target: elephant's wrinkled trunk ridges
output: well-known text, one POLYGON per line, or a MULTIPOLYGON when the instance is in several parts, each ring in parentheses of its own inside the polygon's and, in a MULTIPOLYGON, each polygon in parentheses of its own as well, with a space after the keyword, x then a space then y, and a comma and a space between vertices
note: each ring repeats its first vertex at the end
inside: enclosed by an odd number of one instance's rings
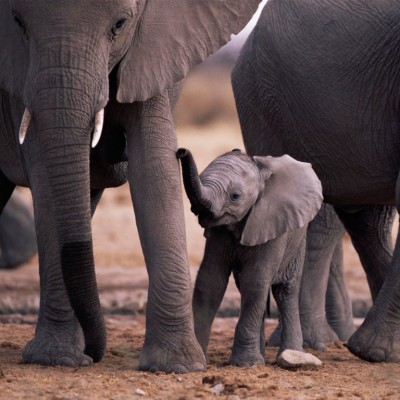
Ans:
POLYGON ((211 207, 211 203, 208 197, 205 189, 201 182, 195 162, 191 153, 188 149, 181 148, 176 152, 177 158, 181 160, 184 187, 191 204, 191 209, 194 214, 198 215, 203 212, 208 212, 211 207))
POLYGON ((45 104, 45 98, 33 109, 32 120, 34 131, 25 146, 35 145, 40 153, 38 157, 44 165, 42 182, 48 182, 49 188, 48 195, 44 201, 53 205, 55 222, 56 232, 59 245, 61 269, 66 289, 71 305, 84 333, 85 343, 85 351, 96 363, 104 357, 106 342, 106 332, 97 290, 92 243, 90 191, 90 136, 93 125, 93 108, 87 98, 82 98, 81 92, 70 89, 70 100, 75 106, 67 109, 57 96, 58 90, 53 88, 46 91, 50 104, 45 104))

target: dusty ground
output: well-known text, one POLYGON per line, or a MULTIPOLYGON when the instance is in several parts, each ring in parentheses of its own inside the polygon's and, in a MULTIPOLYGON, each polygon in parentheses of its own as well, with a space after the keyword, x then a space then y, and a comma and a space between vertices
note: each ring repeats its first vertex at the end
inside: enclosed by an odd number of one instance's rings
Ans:
MULTIPOLYGON (((176 375, 152 374, 137 371, 139 352, 143 343, 147 279, 137 234, 127 186, 105 192, 93 221, 95 253, 101 298, 106 314, 109 338, 107 355, 100 364, 84 369, 51 368, 22 364, 21 357, 23 346, 33 335, 38 299, 37 259, 35 258, 17 270, 0 274, 0 399, 128 399, 132 398, 183 399, 201 398, 256 399, 266 398, 277 399, 375 399, 400 398, 400 365, 366 363, 352 356, 341 343, 333 344, 326 353, 315 353, 324 363, 320 369, 286 371, 272 365, 277 349, 268 349, 265 366, 243 369, 227 366, 236 318, 218 318, 214 324, 209 352, 210 364, 207 372, 180 376, 176 375)), ((235 147, 242 147, 237 125, 218 124, 201 130, 185 129, 179 136, 179 145, 189 147, 193 152, 201 169, 216 156, 235 147)), ((353 301, 366 304, 370 301, 364 274, 347 238, 345 244, 346 279, 353 301)), ((202 257, 204 241, 201 230, 185 201, 189 261, 193 277, 202 257)), ((222 307, 223 315, 236 315, 239 299, 232 284, 222 307)), ((267 336, 277 322, 273 320, 266 323, 267 336)))

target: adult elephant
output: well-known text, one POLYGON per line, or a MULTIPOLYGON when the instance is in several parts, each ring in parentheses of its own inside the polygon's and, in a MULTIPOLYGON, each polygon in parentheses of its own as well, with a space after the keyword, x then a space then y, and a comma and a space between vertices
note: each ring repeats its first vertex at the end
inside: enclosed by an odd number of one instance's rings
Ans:
POLYGON ((35 336, 24 349, 23 357, 26 362, 43 364, 86 365, 100 360, 105 352, 106 333, 97 292, 92 247, 91 218, 104 188, 120 185, 129 179, 139 233, 149 275, 149 286, 145 343, 140 358, 140 369, 184 372, 204 369, 205 359, 193 333, 190 299, 190 283, 186 252, 185 234, 178 162, 175 155, 177 145, 171 114, 181 81, 191 67, 200 62, 230 39, 230 35, 239 31, 255 12, 259 1, 223 0, 173 0, 59 1, 0 0, 0 211, 17 185, 30 187, 32 191, 39 252, 41 292, 40 312, 35 336))
MULTIPOLYGON (((400 36, 398 32, 400 21, 400 7, 396 0, 371 1, 365 0, 270 0, 265 7, 257 25, 250 36, 233 71, 233 86, 246 148, 250 154, 278 156, 287 153, 298 160, 311 162, 322 183, 325 202, 332 204, 351 237, 365 270, 374 300, 374 304, 362 325, 349 339, 348 348, 358 356, 369 361, 400 361, 400 243, 396 244, 393 259, 390 232, 393 205, 400 209, 400 186, 397 182, 400 168, 400 99, 399 56, 400 36)), ((303 315, 302 322, 309 322, 315 314, 318 321, 324 319, 324 308, 313 309, 310 304, 321 299, 320 295, 311 296, 319 278, 308 280, 308 289, 301 291, 307 295, 308 309, 303 315)), ((324 326, 319 333, 324 341, 328 336, 324 326)), ((336 257, 338 250, 331 246, 330 257, 336 257)), ((308 233, 315 242, 318 238, 315 230, 308 233)), ((329 226, 325 226, 326 236, 331 235, 329 226)), ((319 338, 312 338, 312 342, 318 347, 319 338)))
POLYGON ((32 213, 23 200, 21 195, 15 192, 12 198, 8 203, 0 217, 0 269, 10 269, 16 267, 34 255, 37 251, 36 240, 33 217, 32 213))

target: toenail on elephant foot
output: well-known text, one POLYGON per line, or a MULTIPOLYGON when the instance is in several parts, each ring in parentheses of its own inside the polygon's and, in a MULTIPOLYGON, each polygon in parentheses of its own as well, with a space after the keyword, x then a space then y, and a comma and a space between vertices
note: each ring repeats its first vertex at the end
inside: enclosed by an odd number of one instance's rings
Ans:
POLYGON ((264 357, 260 354, 250 354, 247 352, 242 352, 238 354, 233 353, 229 361, 229 364, 235 366, 243 368, 245 368, 257 365, 264 365, 265 363, 264 357))
POLYGON ((93 364, 93 360, 88 356, 83 353, 82 346, 58 342, 56 343, 49 341, 45 341, 34 338, 24 348, 22 355, 23 361, 28 364, 35 364, 47 366, 61 366, 74 368, 79 367, 86 367, 93 364))
POLYGON ((139 369, 144 371, 155 372, 162 371, 168 373, 179 373, 200 372, 206 370, 206 360, 201 348, 195 339, 188 339, 186 347, 179 347, 175 348, 170 344, 161 345, 153 343, 152 345, 145 344, 140 355, 139 365, 139 369))
POLYGON ((367 319, 361 326, 350 338, 346 345, 350 352, 356 356, 366 361, 373 362, 391 362, 400 363, 400 344, 399 342, 400 330, 393 328, 384 330, 381 328, 382 324, 377 327, 373 325, 369 327, 367 319))

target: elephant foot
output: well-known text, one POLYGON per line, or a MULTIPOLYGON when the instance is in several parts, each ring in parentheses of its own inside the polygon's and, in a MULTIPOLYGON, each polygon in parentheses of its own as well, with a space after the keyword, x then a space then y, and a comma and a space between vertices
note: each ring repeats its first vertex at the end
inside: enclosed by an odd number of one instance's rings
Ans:
POLYGON ((330 326, 325 318, 323 317, 319 319, 309 319, 302 316, 301 319, 301 323, 303 338, 303 344, 304 348, 311 348, 318 351, 325 351, 329 343, 335 342, 339 340, 338 336, 333 330, 330 326))
POLYGON ((278 354, 276 361, 277 365, 283 368, 298 368, 306 366, 321 366, 322 362, 316 357, 311 354, 296 350, 286 349, 278 354))
POLYGON ((340 341, 342 341, 346 342, 355 331, 355 327, 353 322, 353 318, 351 316, 351 318, 341 321, 329 321, 330 326, 337 335, 340 341))
POLYGON ((146 332, 146 337, 144 345, 140 355, 139 364, 139 369, 144 371, 155 372, 162 371, 168 373, 179 373, 200 372, 206 370, 206 360, 204 354, 193 333, 189 332, 186 335, 174 333, 170 333, 171 338, 167 341, 160 339, 158 335, 152 335, 146 332), (172 338, 176 342, 171 342, 172 338))
POLYGON ((249 367, 256 365, 264 365, 265 363, 264 357, 257 351, 253 352, 249 352, 249 350, 245 350, 241 349, 239 350, 234 348, 228 364, 235 366, 244 368, 249 367))
POLYGON ((32 340, 27 343, 23 351, 22 356, 25 363, 49 366, 84 367, 92 365, 93 363, 92 359, 83 352, 84 346, 82 334, 79 332, 72 333, 67 330, 59 331, 54 331, 41 329, 37 329, 35 336, 32 340))
POLYGON ((387 325, 382 322, 377 323, 369 322, 368 317, 367 318, 357 331, 351 336, 346 346, 352 354, 364 360, 372 362, 400 362, 400 331, 399 327, 395 328, 387 325))

